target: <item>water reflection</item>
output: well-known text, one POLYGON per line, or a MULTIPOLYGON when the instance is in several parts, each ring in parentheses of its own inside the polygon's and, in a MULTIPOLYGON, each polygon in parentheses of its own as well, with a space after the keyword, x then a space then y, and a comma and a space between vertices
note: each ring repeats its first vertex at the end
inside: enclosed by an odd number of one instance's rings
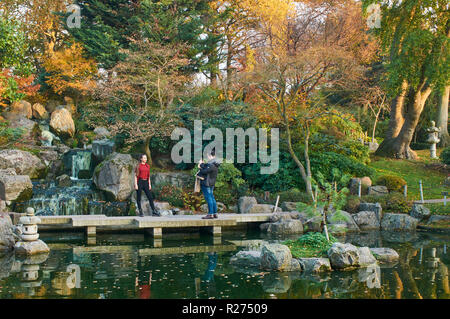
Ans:
POLYGON ((145 241, 135 237, 123 238, 119 236, 104 241, 99 237, 94 245, 85 242, 65 243, 49 240, 50 254, 21 259, 11 254, 0 257, 0 298, 210 298, 433 298, 448 299, 450 295, 448 269, 450 262, 447 246, 449 238, 444 236, 434 236, 423 234, 403 235, 403 242, 389 233, 371 232, 360 236, 350 235, 344 240, 359 245, 367 245, 371 247, 392 247, 400 254, 400 260, 394 264, 377 264, 352 271, 340 272, 336 271, 317 275, 294 272, 290 273, 262 272, 257 269, 237 269, 229 265, 229 258, 252 239, 261 239, 262 236, 249 234, 245 237, 223 237, 220 243, 212 242, 210 237, 185 240, 165 240, 154 243, 152 238, 145 241))

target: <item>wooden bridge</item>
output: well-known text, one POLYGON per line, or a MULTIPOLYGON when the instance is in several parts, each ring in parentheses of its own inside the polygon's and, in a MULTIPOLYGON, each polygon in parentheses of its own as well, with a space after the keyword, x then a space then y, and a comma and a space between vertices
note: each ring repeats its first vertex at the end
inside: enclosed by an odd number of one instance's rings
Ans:
POLYGON ((230 227, 242 225, 247 225, 251 223, 260 223, 268 221, 272 213, 246 214, 225 213, 219 214, 219 218, 215 219, 202 219, 202 215, 179 215, 159 217, 148 216, 142 217, 131 216, 121 217, 108 217, 104 215, 78 215, 56 216, 39 216, 41 220, 39 227, 40 230, 58 229, 75 229, 84 228, 86 232, 87 236, 95 236, 98 228, 104 230, 109 230, 142 229, 151 231, 153 237, 157 239, 162 238, 163 229, 168 228, 174 229, 179 228, 205 228, 215 236, 221 236, 223 227, 230 227))

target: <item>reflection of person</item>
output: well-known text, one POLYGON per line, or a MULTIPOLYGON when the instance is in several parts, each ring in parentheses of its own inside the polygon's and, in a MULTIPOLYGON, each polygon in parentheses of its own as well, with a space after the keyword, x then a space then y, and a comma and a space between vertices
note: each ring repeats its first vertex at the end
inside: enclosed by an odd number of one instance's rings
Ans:
POLYGON ((203 278, 206 284, 206 289, 209 297, 215 295, 216 290, 214 276, 214 272, 217 265, 217 261, 218 257, 216 252, 212 252, 208 253, 208 265, 204 275, 203 278))
POLYGON ((141 195, 142 191, 144 191, 149 201, 152 211, 152 215, 160 216, 159 212, 155 208, 152 195, 150 191, 151 189, 150 171, 150 167, 147 161, 147 156, 143 153, 140 158, 140 163, 136 166, 135 171, 134 185, 137 192, 137 203, 139 214, 142 218, 144 215, 142 211, 141 202, 141 195))
POLYGON ((142 266, 141 261, 141 257, 138 257, 138 264, 137 262, 138 273, 136 277, 135 285, 135 289, 136 287, 138 293, 139 299, 150 299, 151 295, 151 288, 152 272, 147 273, 145 267, 142 266))
POLYGON ((218 168, 220 165, 215 156, 215 151, 213 150, 208 156, 208 163, 199 162, 198 167, 201 171, 196 175, 204 177, 204 178, 200 183, 202 191, 208 206, 208 214, 201 219, 209 219, 218 218, 217 211, 217 204, 213 192, 218 172, 218 168))

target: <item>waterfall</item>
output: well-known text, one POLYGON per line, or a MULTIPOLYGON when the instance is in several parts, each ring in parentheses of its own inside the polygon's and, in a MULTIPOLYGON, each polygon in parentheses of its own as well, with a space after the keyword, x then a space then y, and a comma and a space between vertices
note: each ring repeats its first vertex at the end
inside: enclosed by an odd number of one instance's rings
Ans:
POLYGON ((79 174, 81 170, 90 170, 92 153, 89 151, 81 151, 72 155, 72 179, 75 180, 79 178, 79 174))

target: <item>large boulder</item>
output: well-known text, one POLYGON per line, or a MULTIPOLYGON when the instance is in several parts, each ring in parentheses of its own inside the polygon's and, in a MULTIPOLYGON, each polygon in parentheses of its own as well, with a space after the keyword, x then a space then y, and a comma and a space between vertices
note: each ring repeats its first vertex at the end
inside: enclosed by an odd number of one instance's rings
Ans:
POLYGON ((110 138, 111 134, 105 127, 96 127, 94 130, 95 137, 98 139, 110 138))
POLYGON ((290 249, 286 245, 278 244, 267 244, 262 247, 261 254, 261 268, 266 270, 285 271, 293 271, 302 269, 297 259, 293 259, 290 249))
POLYGON ((398 214, 388 213, 383 216, 381 223, 381 229, 389 231, 415 231, 418 224, 419 220, 406 214, 398 214))
POLYGON ((280 235, 299 234, 303 232, 303 226, 301 221, 299 220, 280 220, 280 221, 273 223, 267 223, 269 224, 266 229, 265 227, 261 228, 263 229, 269 233, 275 235, 280 235))
POLYGON ((296 212, 297 211, 293 211, 291 212, 278 212, 274 213, 269 217, 269 221, 272 223, 278 222, 280 221, 296 219, 300 219, 300 213, 296 212))
POLYGON ((21 138, 34 141, 34 137, 38 137, 40 129, 37 123, 25 117, 20 117, 18 118, 8 118, 9 122, 9 127, 12 128, 16 129, 20 129, 22 132, 21 138))
POLYGON ((428 219, 429 218, 431 214, 429 209, 422 205, 418 204, 414 204, 409 214, 410 214, 410 216, 419 220, 419 221, 423 221, 428 219))
POLYGON ((361 211, 353 215, 353 219, 358 226, 360 230, 373 230, 380 229, 380 222, 375 212, 371 211, 361 211))
POLYGON ((331 214, 327 215, 327 222, 331 225, 344 225, 346 229, 346 231, 352 232, 356 232, 360 231, 360 229, 357 224, 354 220, 352 216, 352 215, 347 212, 339 210, 331 214))
POLYGON ((297 202, 283 202, 280 207, 281 207, 282 211, 297 211, 297 202))
POLYGON ((36 156, 26 151, 19 150, 13 149, 9 149, 5 150, 0 150, 0 169, 13 168, 16 172, 17 175, 28 175, 32 179, 42 178, 45 177, 46 171, 46 167, 42 160, 36 156))
POLYGON ((36 119, 41 120, 45 120, 49 118, 49 115, 47 111, 44 106, 39 103, 35 103, 32 107, 32 116, 36 119))
POLYGON ((327 258, 300 258, 298 259, 303 271, 310 273, 318 273, 330 271, 332 270, 331 267, 330 260, 327 258))
POLYGON ((358 247, 348 243, 344 244, 345 243, 335 242, 328 251, 328 257, 330 260, 331 266, 335 269, 343 269, 354 268, 359 266, 359 252, 358 247))
MULTIPOLYGON (((274 205, 264 204, 256 204, 252 206, 246 211, 247 214, 266 213, 270 213, 274 212, 275 207, 274 205)), ((277 207, 277 212, 281 212, 281 208, 277 207)))
POLYGON ((47 244, 41 240, 35 240, 37 241, 26 242, 20 241, 15 244, 14 249, 16 254, 19 255, 31 256, 32 255, 48 253, 50 250, 47 244))
POLYGON ((368 189, 368 195, 376 196, 380 196, 387 195, 389 192, 386 186, 380 185, 376 185, 378 186, 370 186, 368 189))
POLYGON ((399 255, 394 249, 390 248, 370 248, 370 250, 376 259, 378 261, 382 263, 390 263, 398 261, 399 257, 399 255))
POLYGON ((261 251, 249 250, 251 251, 243 250, 245 251, 240 251, 235 255, 230 258, 230 264, 237 267, 250 267, 259 268, 261 264, 261 259, 262 255, 261 251))
POLYGON ((323 229, 323 218, 320 216, 317 216, 313 217, 308 217, 303 223, 305 233, 306 231, 311 232, 321 232, 323 229))
POLYGON ((360 203, 358 209, 358 211, 371 211, 376 213, 377 218, 379 222, 381 222, 382 214, 382 207, 380 203, 360 203))
POLYGON ((9 251, 13 249, 16 241, 14 234, 14 230, 13 225, 11 219, 8 214, 2 213, 0 213, 0 253, 4 253, 5 251, 9 251))
POLYGON ((128 154, 114 153, 110 155, 94 169, 93 181, 97 188, 104 191, 111 196, 113 201, 123 201, 127 199, 134 190, 134 170, 139 161, 134 159, 128 154))
POLYGON ((65 108, 59 107, 51 114, 50 127, 59 135, 63 137, 73 137, 75 133, 75 125, 70 112, 65 108))
POLYGON ((30 177, 26 175, 4 175, 0 174, 0 199, 4 201, 18 201, 20 202, 28 200, 32 197, 33 187, 30 177))
MULTIPOLYGON (((216 202, 217 206, 217 210, 219 213, 227 211, 226 210, 226 206, 225 204, 220 202, 216 202)), ((204 213, 208 213, 208 205, 206 204, 204 204, 200 206, 200 211, 204 213)))
POLYGON ((31 119, 32 117, 32 107, 30 103, 22 100, 22 101, 13 102, 10 107, 10 112, 26 118, 31 119))
POLYGON ((358 247, 359 261, 359 265, 362 266, 367 266, 376 263, 376 260, 371 251, 369 248, 370 247, 358 247))
POLYGON ((247 213, 248 209, 250 209, 252 206, 257 204, 257 201, 255 197, 251 197, 245 196, 244 197, 240 197, 238 200, 238 213, 245 214, 243 213, 247 213))

